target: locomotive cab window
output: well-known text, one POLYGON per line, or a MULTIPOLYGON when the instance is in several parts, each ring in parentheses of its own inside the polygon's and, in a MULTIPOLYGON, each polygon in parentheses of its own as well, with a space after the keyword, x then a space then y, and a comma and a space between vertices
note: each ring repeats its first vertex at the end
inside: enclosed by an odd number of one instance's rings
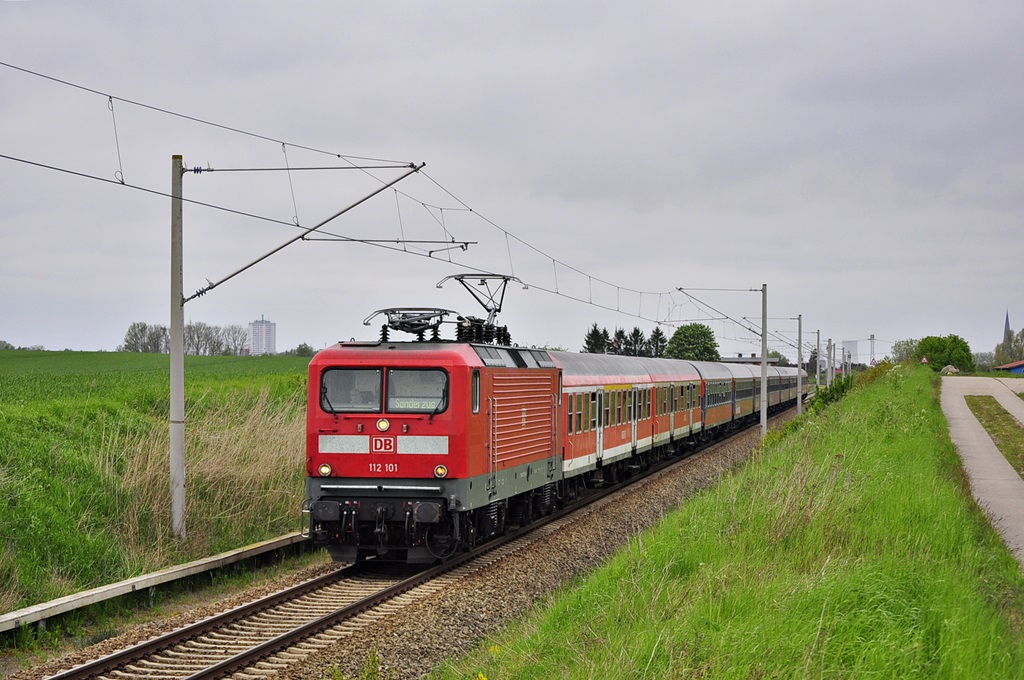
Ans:
POLYGON ((381 397, 382 369, 331 368, 324 371, 321 378, 321 408, 328 413, 351 412, 381 412, 381 397))
POLYGON ((449 383, 447 373, 440 369, 387 369, 387 412, 392 413, 423 413, 434 414, 444 412, 448 406, 449 383))

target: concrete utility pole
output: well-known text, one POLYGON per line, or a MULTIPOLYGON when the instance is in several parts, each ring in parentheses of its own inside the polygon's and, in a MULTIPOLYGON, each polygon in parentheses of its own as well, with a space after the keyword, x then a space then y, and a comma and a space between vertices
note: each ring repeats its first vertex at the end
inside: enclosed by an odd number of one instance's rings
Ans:
POLYGON ((834 377, 834 355, 832 339, 830 337, 827 341, 827 355, 826 378, 826 387, 830 386, 834 377))
POLYGON ((797 415, 803 414, 802 397, 802 373, 803 369, 802 352, 802 314, 797 316, 798 322, 798 332, 797 381, 797 415))
POLYGON ((816 359, 816 390, 821 388, 821 372, 820 368, 821 364, 820 330, 820 329, 816 330, 816 351, 815 355, 816 359))
POLYGON ((767 284, 762 284, 762 296, 761 371, 761 410, 760 414, 761 436, 763 440, 766 435, 767 429, 768 391, 767 366, 767 284))
POLYGON ((183 338, 184 313, 183 278, 182 178, 185 170, 182 155, 173 155, 171 167, 172 182, 171 221, 170 344, 170 452, 171 527, 173 538, 184 539, 186 534, 185 511, 185 456, 184 361, 183 338))

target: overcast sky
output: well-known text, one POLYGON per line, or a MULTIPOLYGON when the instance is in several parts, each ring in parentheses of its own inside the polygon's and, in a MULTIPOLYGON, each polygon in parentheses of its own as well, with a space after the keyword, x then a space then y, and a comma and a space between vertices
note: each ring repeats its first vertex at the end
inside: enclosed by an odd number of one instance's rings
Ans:
MULTIPOLYGON (((361 322, 378 308, 438 306, 481 317, 485 312, 454 281, 435 287, 445 276, 477 270, 515 275, 530 287, 509 286, 501 316, 517 343, 579 349, 590 324, 645 331, 701 319, 714 329, 723 353, 756 352, 762 284, 768 284, 769 328, 795 340, 801 314, 805 342, 859 340, 859 360, 868 361, 871 334, 880 359, 897 339, 956 333, 976 351, 993 351, 1008 313, 1014 331, 1024 326, 1024 4, 1014 1, 708 3, 480 2, 0 2, 0 97, 0 155, 80 173, 75 175, 0 157, 0 340, 50 349, 114 350, 133 321, 168 324, 171 155, 216 172, 184 176, 185 198, 256 216, 248 217, 190 202, 184 210, 186 296, 251 262, 311 227, 401 175, 397 169, 227 173, 226 169, 381 165, 373 158, 426 167, 325 226, 335 241, 301 240, 186 305, 186 319, 220 325, 274 320, 279 350, 377 335, 361 322), (338 241, 337 237, 390 240, 388 247, 338 241), (441 250, 452 239, 468 249, 441 250)), ((795 359, 795 350, 775 341, 772 347, 795 359)))

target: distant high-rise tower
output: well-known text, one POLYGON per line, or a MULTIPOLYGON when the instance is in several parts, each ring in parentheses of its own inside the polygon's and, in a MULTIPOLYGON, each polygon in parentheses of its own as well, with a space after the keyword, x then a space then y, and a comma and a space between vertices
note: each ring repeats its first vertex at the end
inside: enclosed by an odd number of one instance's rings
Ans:
POLYGON ((1008 311, 1007 309, 1004 331, 1003 343, 1009 343, 1012 338, 1012 333, 1008 316, 1008 311))
POLYGON ((276 324, 266 320, 261 315, 261 319, 248 324, 249 346, 251 355, 276 354, 276 324))

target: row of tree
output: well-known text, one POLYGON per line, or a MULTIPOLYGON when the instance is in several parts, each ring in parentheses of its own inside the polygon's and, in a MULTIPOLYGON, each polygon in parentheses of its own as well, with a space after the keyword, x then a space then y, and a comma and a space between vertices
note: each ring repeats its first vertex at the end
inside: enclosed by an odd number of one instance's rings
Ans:
MULTIPOLYGON (((247 329, 239 325, 216 326, 200 322, 189 322, 183 328, 184 354, 206 356, 233 355, 238 356, 246 354, 249 349, 247 329)), ((134 322, 129 327, 125 335, 123 344, 117 347, 118 352, 170 353, 169 331, 164 325, 134 322)), ((306 343, 300 343, 297 347, 280 353, 286 356, 305 356, 312 357, 315 353, 314 348, 306 343)))
MULTIPOLYGON (((190 322, 185 325, 183 330, 184 350, 186 354, 211 356, 216 355, 243 355, 249 349, 247 329, 239 325, 214 326, 203 322, 190 322)), ((119 346, 116 351, 150 353, 170 353, 170 341, 168 327, 161 325, 142 322, 133 322, 129 327, 125 335, 123 344, 119 346)))
POLYGON ((0 350, 12 350, 16 349, 23 350, 44 350, 45 348, 41 345, 25 346, 21 346, 17 347, 11 343, 4 340, 0 340, 0 350))
MULTIPOLYGON (((222 355, 245 355, 249 349, 247 329, 239 325, 215 326, 200 322, 190 322, 185 325, 183 330, 184 350, 186 354, 211 356, 222 355)), ((169 334, 167 327, 157 324, 147 324, 143 322, 134 322, 129 327, 125 335, 123 344, 117 347, 118 352, 169 353, 170 349, 169 334)), ((307 343, 300 343, 297 347, 280 353, 285 356, 305 356, 312 357, 315 353, 315 349, 307 343)))
POLYGON ((720 361, 719 348, 713 332, 708 326, 698 323, 687 324, 677 328, 669 340, 658 326, 654 328, 648 338, 638 326, 627 334, 623 328, 618 328, 611 334, 604 328, 600 328, 595 322, 585 336, 582 352, 604 354, 651 357, 660 357, 704 361, 720 361))

